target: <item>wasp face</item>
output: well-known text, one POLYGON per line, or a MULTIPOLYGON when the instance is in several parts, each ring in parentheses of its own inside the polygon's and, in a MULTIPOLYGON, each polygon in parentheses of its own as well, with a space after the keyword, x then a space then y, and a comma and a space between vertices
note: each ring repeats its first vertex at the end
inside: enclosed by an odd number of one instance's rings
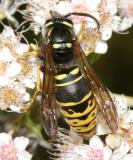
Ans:
POLYGON ((46 25, 47 31, 46 35, 47 39, 51 44, 53 49, 53 59, 55 63, 68 63, 71 59, 72 61, 73 53, 73 46, 72 42, 74 38, 73 31, 73 24, 71 20, 62 18, 55 18, 51 20, 49 20, 47 21, 45 25, 46 25))

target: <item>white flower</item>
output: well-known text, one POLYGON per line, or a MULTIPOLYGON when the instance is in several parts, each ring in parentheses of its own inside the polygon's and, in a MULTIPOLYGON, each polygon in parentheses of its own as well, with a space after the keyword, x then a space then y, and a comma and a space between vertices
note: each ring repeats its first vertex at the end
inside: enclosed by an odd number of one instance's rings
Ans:
POLYGON ((29 143, 29 139, 25 137, 17 137, 13 140, 11 136, 9 134, 5 133, 0 133, 0 160, 31 160, 32 156, 32 155, 25 150, 27 146, 29 143))
POLYGON ((38 73, 37 69, 38 69, 37 59, 34 57, 28 56, 30 57, 24 57, 24 58, 19 60, 19 65, 20 63, 22 70, 21 68, 21 72, 19 76, 18 77, 19 81, 23 84, 26 85, 24 86, 30 88, 34 89, 35 88, 35 84, 37 81, 37 71, 38 73))
POLYGON ((107 52, 108 47, 106 42, 102 41, 98 41, 96 44, 95 51, 96 53, 103 54, 107 52))
POLYGON ((129 28, 133 25, 133 0, 119 0, 118 3, 118 11, 121 19, 117 29, 119 31, 123 31, 129 28))
POLYGON ((1 61, 0 68, 0 87, 3 87, 8 85, 14 81, 20 72, 21 71, 21 67, 20 64, 15 61, 10 62, 12 63, 2 63, 1 61))
POLYGON ((19 86, 21 85, 17 83, 13 83, 5 87, 0 88, 0 109, 3 110, 11 110, 15 112, 22 112, 19 110, 21 110, 25 107, 25 103, 29 101, 30 95, 29 97, 29 93, 27 93, 25 88, 23 86, 19 86))
POLYGON ((35 85, 37 78, 37 67, 38 61, 36 57, 29 54, 28 56, 24 55, 29 52, 30 52, 30 46, 27 44, 20 43, 20 38, 14 34, 14 32, 11 27, 5 26, 4 30, 3 31, 0 35, 0 77, 0 85, 1 87, 6 86, 15 81, 19 82, 25 85, 25 87, 32 88, 32 90, 35 86, 35 85))
POLYGON ((16 26, 18 25, 18 23, 14 16, 13 16, 16 11, 21 5, 26 3, 26 1, 20 0, 1 0, 0 3, 0 20, 4 20, 2 19, 6 18, 16 26))
POLYGON ((17 59, 19 55, 22 55, 22 53, 27 51, 29 49, 29 45, 21 43, 20 40, 21 40, 21 36, 15 35, 14 31, 11 27, 4 25, 4 28, 1 34, 0 35, 0 61, 5 62, 10 62, 15 59, 16 61, 16 57, 17 59))
MULTIPOLYGON (((14 32, 12 28, 7 26, 4 26, 4 30, 3 31, 0 35, 0 87, 6 86, 7 85, 12 82, 16 80, 18 75, 20 74, 21 70, 21 66, 17 61, 19 57, 22 53, 26 51, 26 46, 21 43, 20 42, 20 38, 14 34, 14 32), (19 49, 21 45, 21 52, 19 49)), ((28 46, 27 50, 29 48, 28 46)))

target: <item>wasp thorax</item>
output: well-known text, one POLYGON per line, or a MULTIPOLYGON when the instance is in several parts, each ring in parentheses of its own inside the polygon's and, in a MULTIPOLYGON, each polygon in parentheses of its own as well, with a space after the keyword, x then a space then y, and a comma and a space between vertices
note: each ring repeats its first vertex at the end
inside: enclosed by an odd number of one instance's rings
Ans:
POLYGON ((73 56, 73 44, 72 42, 74 38, 73 31, 73 24, 71 20, 62 18, 56 18, 52 20, 48 20, 46 23, 47 31, 47 40, 51 43, 53 50, 53 59, 55 63, 68 63, 72 60, 73 56))

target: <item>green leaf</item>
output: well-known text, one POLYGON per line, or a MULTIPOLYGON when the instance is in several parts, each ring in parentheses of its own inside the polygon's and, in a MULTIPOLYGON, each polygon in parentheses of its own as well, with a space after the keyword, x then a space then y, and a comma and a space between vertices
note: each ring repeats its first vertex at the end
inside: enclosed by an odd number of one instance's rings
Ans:
POLYGON ((87 57, 89 62, 92 64, 96 62, 98 59, 99 61, 99 59, 101 56, 101 54, 91 53, 91 55, 90 53, 88 57, 87 57))

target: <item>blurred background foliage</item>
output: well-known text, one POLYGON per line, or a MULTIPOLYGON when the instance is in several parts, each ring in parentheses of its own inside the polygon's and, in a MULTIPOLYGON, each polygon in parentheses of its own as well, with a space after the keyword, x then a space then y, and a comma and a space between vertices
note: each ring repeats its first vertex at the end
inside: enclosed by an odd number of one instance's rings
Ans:
POLYGON ((96 62, 95 61, 94 67, 96 71, 109 89, 113 92, 133 96, 133 27, 129 30, 129 34, 121 34, 113 33, 112 37, 111 38, 108 42, 108 52, 100 57, 96 62))

